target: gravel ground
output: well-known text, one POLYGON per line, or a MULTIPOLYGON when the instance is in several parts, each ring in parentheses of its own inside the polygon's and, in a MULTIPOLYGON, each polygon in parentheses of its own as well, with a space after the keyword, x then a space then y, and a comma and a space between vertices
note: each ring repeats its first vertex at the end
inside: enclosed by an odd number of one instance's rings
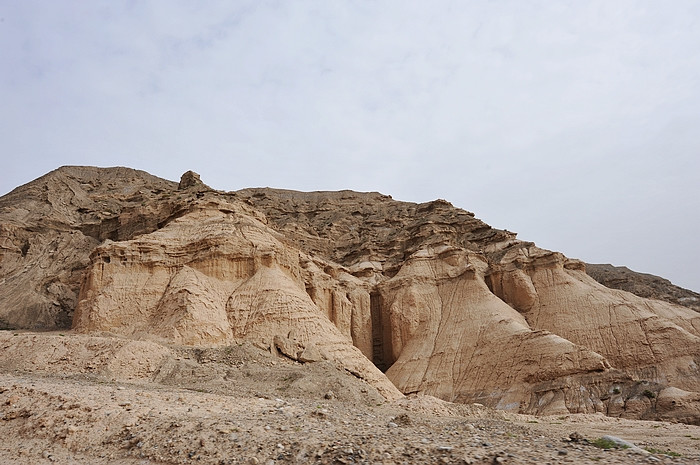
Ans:
POLYGON ((602 463, 700 463, 700 426, 614 419, 595 415, 573 415, 538 418, 493 411, 483 407, 451 404, 428 396, 412 396, 392 403, 344 400, 332 390, 313 398, 205 392, 153 384, 130 384, 26 373, 0 374, 0 462, 23 464, 191 464, 273 464, 296 463, 470 464, 493 463, 519 464, 602 463), (629 449, 600 449, 589 443, 605 434, 621 437, 656 453, 629 449))

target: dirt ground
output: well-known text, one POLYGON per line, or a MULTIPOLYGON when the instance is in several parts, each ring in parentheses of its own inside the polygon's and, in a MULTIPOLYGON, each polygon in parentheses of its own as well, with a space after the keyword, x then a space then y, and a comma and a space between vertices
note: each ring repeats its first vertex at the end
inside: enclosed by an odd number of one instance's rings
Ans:
POLYGON ((112 338, 53 333, 0 332, 0 464, 174 464, 197 463, 206 464, 365 463, 476 464, 700 463, 700 427, 681 424, 624 420, 595 415, 568 415, 556 417, 535 417, 494 411, 481 406, 452 404, 427 396, 412 396, 388 403, 373 389, 351 374, 328 362, 299 364, 244 343, 220 349, 190 349, 112 338), (634 443, 638 448, 599 449, 591 442, 608 434, 634 443))

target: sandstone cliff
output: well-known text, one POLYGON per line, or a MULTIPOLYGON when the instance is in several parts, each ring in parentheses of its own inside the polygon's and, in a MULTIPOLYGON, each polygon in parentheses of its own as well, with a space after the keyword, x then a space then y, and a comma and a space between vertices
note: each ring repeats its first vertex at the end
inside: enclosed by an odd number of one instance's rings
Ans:
POLYGON ((384 194, 343 191, 306 193, 269 189, 247 189, 228 193, 211 190, 190 172, 177 184, 124 168, 107 169, 67 167, 55 171, 0 198, 0 324, 16 328, 65 328, 71 324, 77 332, 151 340, 163 344, 222 346, 246 340, 304 364, 328 359, 376 387, 387 399, 415 391, 458 402, 477 402, 504 409, 533 413, 597 412, 635 418, 678 418, 697 423, 700 385, 700 313, 674 303, 648 299, 603 286, 587 275, 584 264, 517 239, 514 233, 497 230, 443 200, 419 204, 395 201, 384 194))

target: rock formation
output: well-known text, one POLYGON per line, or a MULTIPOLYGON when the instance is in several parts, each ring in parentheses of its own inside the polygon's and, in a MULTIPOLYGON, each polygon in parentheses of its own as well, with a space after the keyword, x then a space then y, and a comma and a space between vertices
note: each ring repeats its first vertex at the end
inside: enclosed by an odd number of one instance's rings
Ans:
POLYGON ((517 239, 514 233, 494 229, 443 200, 419 204, 396 201, 383 194, 345 191, 305 193, 270 189, 246 189, 235 192, 213 191, 194 172, 185 173, 178 184, 125 168, 63 167, 0 198, 0 324, 13 328, 44 329, 73 327, 77 333, 116 336, 168 345, 223 346, 246 340, 304 364, 327 359, 376 387, 388 399, 404 393, 423 393, 458 402, 476 402, 503 409, 531 413, 597 412, 633 418, 675 418, 692 423, 700 423, 700 313, 674 303, 649 299, 603 286, 586 274, 586 264, 517 239))
POLYGON ((690 308, 700 313, 700 294, 696 292, 673 285, 669 280, 649 274, 635 272, 626 267, 617 267, 607 264, 592 264, 586 263, 586 273, 600 283, 609 288, 627 291, 641 297, 652 299, 661 300, 690 308))

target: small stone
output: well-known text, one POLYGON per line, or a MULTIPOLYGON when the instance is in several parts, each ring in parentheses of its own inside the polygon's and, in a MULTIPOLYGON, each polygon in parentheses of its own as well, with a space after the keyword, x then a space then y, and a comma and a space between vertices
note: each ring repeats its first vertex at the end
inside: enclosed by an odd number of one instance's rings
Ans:
POLYGON ((440 446, 436 448, 439 451, 448 452, 452 450, 454 448, 451 446, 440 446))
POLYGON ((568 454, 568 451, 563 449, 559 449, 561 450, 558 450, 558 455, 559 455, 563 456, 568 454))
POLYGON ((318 362, 324 360, 319 350, 314 344, 303 349, 298 355, 298 360, 303 363, 318 362))
POLYGON ((335 395, 333 391, 331 390, 329 390, 324 396, 325 399, 331 400, 335 398, 335 395))
POLYGON ((389 422, 387 425, 387 427, 392 428, 397 428, 398 426, 397 424, 393 422, 389 422))
POLYGON ((399 425, 404 426, 409 426, 413 423, 411 419, 408 415, 404 413, 399 415, 392 419, 392 421, 399 425))

